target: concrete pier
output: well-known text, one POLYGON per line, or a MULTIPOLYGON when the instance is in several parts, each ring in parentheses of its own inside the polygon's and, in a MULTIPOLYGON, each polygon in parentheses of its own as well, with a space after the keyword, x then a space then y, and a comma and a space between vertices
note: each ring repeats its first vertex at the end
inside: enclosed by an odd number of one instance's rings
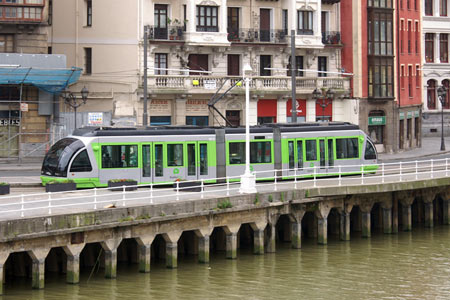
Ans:
POLYGON ((175 242, 167 242, 166 240, 166 267, 169 268, 177 268, 178 254, 178 244, 175 242))
POLYGON ((340 221, 340 225, 339 229, 340 235, 340 240, 345 241, 349 241, 350 239, 350 213, 347 212, 343 210, 339 213, 340 221))
POLYGON ((269 222, 269 233, 267 245, 267 253, 275 253, 276 251, 276 227, 274 224, 270 224, 269 222))
POLYGON ((85 245, 83 242, 83 244, 71 245, 64 246, 63 249, 66 254, 67 258, 67 267, 66 282, 71 284, 75 284, 79 283, 80 263, 80 255, 85 245))
POLYGON ((424 217, 425 215, 424 225, 425 227, 430 228, 434 227, 434 215, 433 206, 433 202, 427 202, 425 203, 424 204, 424 217))
POLYGON ((406 205, 402 205, 402 230, 405 231, 411 231, 412 229, 412 210, 411 205, 405 204, 406 205))
POLYGON ((392 232, 392 208, 386 207, 388 208, 384 207, 382 208, 383 212, 383 232, 386 234, 391 234, 392 232))
POLYGON ((254 230, 254 242, 253 253, 259 255, 265 254, 264 253, 264 229, 256 229, 258 230, 254 230))
POLYGON ((32 260, 32 288, 37 289, 43 289, 45 285, 45 260, 50 250, 50 249, 43 248, 39 248, 34 250, 28 251, 28 253, 32 260))
POLYGON ((450 200, 446 199, 444 199, 443 202, 443 223, 446 225, 450 225, 450 200))
POLYGON ((207 233, 206 235, 202 236, 199 237, 199 241, 198 246, 199 247, 198 252, 198 259, 199 263, 204 263, 206 264, 210 262, 210 237, 207 233))
POLYGON ((325 245, 327 244, 327 233, 328 225, 327 218, 320 218, 316 219, 318 220, 318 236, 317 238, 318 244, 325 245))
POLYGON ((361 215, 362 233, 362 237, 368 238, 371 237, 371 213, 369 212, 363 212, 362 210, 361 215))
POLYGON ((236 259, 237 257, 237 232, 230 232, 230 233, 226 235, 226 258, 231 259, 236 259))

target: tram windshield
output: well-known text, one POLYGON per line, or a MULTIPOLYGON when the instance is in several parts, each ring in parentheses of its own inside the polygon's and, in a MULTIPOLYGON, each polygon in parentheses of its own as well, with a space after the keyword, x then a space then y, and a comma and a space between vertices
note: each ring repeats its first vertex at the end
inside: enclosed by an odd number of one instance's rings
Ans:
POLYGON ((368 160, 377 159, 377 155, 376 150, 372 142, 368 139, 367 138, 366 145, 364 159, 368 160))
POLYGON ((44 159, 41 171, 41 175, 55 176, 60 177, 66 177, 69 163, 74 154, 79 150, 84 147, 84 143, 78 139, 72 138, 64 138, 59 141, 53 145, 46 155, 44 159))

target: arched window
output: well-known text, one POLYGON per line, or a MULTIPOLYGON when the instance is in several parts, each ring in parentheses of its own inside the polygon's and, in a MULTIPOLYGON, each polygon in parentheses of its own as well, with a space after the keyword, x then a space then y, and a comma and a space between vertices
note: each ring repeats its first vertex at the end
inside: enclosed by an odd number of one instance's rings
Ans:
POLYGON ((442 81, 442 85, 446 88, 446 94, 443 108, 446 109, 450 109, 450 81, 447 79, 442 81))
POLYGON ((427 83, 427 108, 430 109, 436 109, 436 84, 434 80, 428 80, 427 83))

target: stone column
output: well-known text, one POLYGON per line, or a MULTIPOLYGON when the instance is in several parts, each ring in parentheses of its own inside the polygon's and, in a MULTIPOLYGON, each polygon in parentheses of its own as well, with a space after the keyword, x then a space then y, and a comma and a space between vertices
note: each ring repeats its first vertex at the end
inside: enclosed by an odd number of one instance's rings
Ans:
POLYGON ((228 15, 227 6, 227 1, 223 0, 222 0, 220 5, 219 12, 220 15, 219 20, 219 32, 222 33, 226 34, 227 32, 227 13, 228 15))
POLYGON ((444 199, 443 200, 443 221, 444 225, 450 225, 450 200, 444 199))
POLYGON ((27 251, 30 256, 32 260, 32 288, 35 289, 43 289, 45 285, 45 260, 50 250, 51 249, 43 248, 38 248, 33 250, 27 251))
POLYGON ((166 267, 169 268, 177 268, 177 264, 178 244, 177 242, 166 242, 166 267))
POLYGON ((226 234, 226 258, 231 259, 236 259, 237 257, 237 232, 231 232, 226 234))
POLYGON ((398 201, 394 196, 393 200, 392 213, 392 233, 397 234, 398 232, 398 201))
POLYGON ((383 210, 383 232, 386 234, 391 234, 392 232, 392 209, 390 208, 382 208, 383 210))
POLYGON ((139 268, 139 272, 143 273, 147 273, 150 272, 151 256, 151 246, 154 239, 154 235, 152 234, 143 234, 143 235, 136 238, 136 241, 138 245, 138 252, 139 268))
POLYGON ((350 239, 350 213, 346 212, 347 211, 343 211, 341 212, 340 213, 340 240, 345 241, 349 241, 350 239))
POLYGON ((425 218, 425 227, 430 228, 432 228, 434 225, 433 205, 433 202, 424 202, 425 218))
POLYGON ((259 255, 265 254, 264 253, 264 229, 256 229, 258 230, 254 230, 254 244, 253 253, 259 255))
POLYGON ((327 224, 328 226, 327 218, 325 217, 323 218, 318 218, 318 244, 326 245, 327 243, 327 224))
POLYGON ((206 235, 199 237, 199 250, 198 257, 199 263, 209 263, 210 261, 210 235, 206 235))
POLYGON ((371 214, 372 213, 368 212, 361 211, 361 215, 362 219, 361 221, 362 225, 362 237, 371 237, 371 214))
POLYGON ((80 255, 85 245, 84 243, 80 244, 75 244, 64 246, 63 249, 67 257, 67 263, 66 282, 72 284, 78 284, 79 282, 80 264, 80 255))
POLYGON ((411 205, 405 204, 404 206, 402 203, 402 230, 405 231, 411 231, 412 229, 412 214, 411 205))
POLYGON ((302 227, 301 222, 295 222, 297 221, 293 222, 292 223, 292 235, 291 242, 292 248, 297 249, 301 249, 302 243, 302 233, 301 235, 302 227))
POLYGON ((122 240, 122 238, 112 238, 114 239, 107 240, 103 242, 101 242, 102 247, 105 252, 105 278, 107 278, 111 279, 116 278, 117 274, 117 249, 119 246, 122 240))
POLYGON ((188 33, 192 33, 196 31, 196 6, 194 1, 187 1, 187 8, 186 6, 187 12, 187 18, 188 20, 187 25, 187 29, 188 33))
POLYGON ((9 256, 9 252, 4 251, 0 251, 0 295, 3 295, 3 287, 5 278, 4 275, 5 277, 4 271, 5 273, 4 265, 9 256))
POLYGON ((175 125, 184 125, 186 121, 186 104, 187 100, 183 97, 181 97, 174 100, 175 104, 173 108, 173 112, 172 114, 174 117, 175 121, 175 125))
POLYGON ((268 245, 267 246, 267 252, 270 253, 275 253, 276 251, 276 226, 272 224, 270 224, 268 245))

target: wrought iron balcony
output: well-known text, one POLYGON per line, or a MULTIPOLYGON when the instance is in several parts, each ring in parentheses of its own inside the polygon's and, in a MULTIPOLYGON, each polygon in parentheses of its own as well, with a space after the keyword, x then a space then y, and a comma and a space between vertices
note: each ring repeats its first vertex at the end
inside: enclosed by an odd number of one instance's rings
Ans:
POLYGON ((325 31, 327 32, 322 32, 322 43, 326 45, 340 45, 341 43, 341 35, 339 31, 325 31))
POLYGON ((182 26, 168 26, 164 27, 154 26, 150 26, 149 36, 149 40, 169 40, 180 41, 184 41, 184 27, 182 26))
POLYGON ((283 30, 270 30, 254 29, 232 28, 228 28, 228 41, 238 43, 287 43, 286 32, 283 30))

